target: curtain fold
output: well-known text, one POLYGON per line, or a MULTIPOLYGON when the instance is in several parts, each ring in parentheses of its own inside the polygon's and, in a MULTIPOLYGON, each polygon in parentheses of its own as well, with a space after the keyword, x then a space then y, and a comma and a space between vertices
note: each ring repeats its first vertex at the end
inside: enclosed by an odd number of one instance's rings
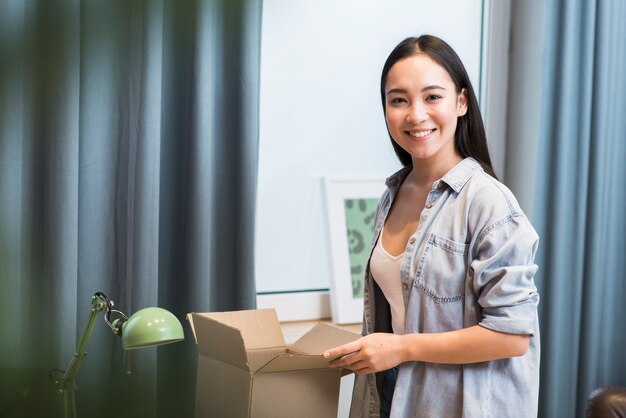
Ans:
POLYGON ((554 0, 547 3, 544 61, 544 77, 539 148, 539 157, 535 223, 542 241, 538 255, 539 270, 537 281, 542 297, 540 310, 542 346, 540 417, 584 417, 587 400, 592 390, 603 385, 626 385, 626 361, 623 355, 626 339, 624 299, 626 295, 626 246, 623 241, 626 234, 626 193, 621 183, 626 174, 625 118, 626 110, 626 29, 622 24, 626 19, 626 3, 619 0, 569 1, 554 0))
POLYGON ((183 322, 186 342, 136 351, 131 358, 132 375, 125 374, 129 361, 119 342, 99 317, 88 347, 89 354, 77 378, 77 408, 80 416, 155 417, 193 417, 197 350, 184 314, 194 311, 247 309, 255 307, 253 229, 257 166, 261 1, 248 0, 217 0, 177 2, 173 0, 115 1, 88 0, 36 1, 9 0, 0 3, 0 328, 0 416, 55 416, 58 401, 49 371, 67 368, 85 324, 94 292, 102 291, 115 301, 117 309, 129 314, 145 306, 159 306, 170 310, 183 322))

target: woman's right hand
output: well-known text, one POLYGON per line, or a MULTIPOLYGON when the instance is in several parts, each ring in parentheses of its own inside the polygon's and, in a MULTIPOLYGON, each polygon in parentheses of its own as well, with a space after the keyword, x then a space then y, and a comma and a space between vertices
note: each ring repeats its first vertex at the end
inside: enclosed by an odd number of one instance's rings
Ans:
POLYGON ((342 367, 353 371, 359 374, 370 374, 389 369, 396 366, 404 361, 403 355, 404 351, 404 343, 401 336, 395 334, 385 333, 370 334, 350 343, 327 350, 324 354, 325 357, 332 359, 329 364, 332 367, 342 367))

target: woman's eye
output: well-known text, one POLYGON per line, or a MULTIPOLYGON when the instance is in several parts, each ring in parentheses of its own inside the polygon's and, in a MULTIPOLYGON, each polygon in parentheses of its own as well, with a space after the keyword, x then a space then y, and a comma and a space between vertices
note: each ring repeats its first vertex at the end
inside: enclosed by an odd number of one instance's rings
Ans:
POLYGON ((396 98, 392 98, 390 101, 391 104, 398 104, 406 102, 407 101, 403 98, 397 97, 396 98))
POLYGON ((434 94, 430 94, 432 95, 428 95, 426 98, 427 101, 431 101, 436 100, 441 98, 441 96, 434 94))

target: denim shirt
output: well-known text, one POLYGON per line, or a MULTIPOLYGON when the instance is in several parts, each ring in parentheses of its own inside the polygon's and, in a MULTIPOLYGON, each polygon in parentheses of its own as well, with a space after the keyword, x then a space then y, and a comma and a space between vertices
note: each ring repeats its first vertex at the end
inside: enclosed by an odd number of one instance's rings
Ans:
MULTIPOLYGON (((533 279, 538 267, 534 262, 538 236, 510 191, 502 184, 487 174, 475 160, 466 157, 433 185, 421 213, 418 228, 408 241, 401 267, 401 279, 406 312, 405 333, 427 333, 451 331, 478 325, 499 332, 531 335, 528 351, 524 356, 470 364, 440 364, 420 362, 408 362, 400 365, 392 403, 391 418, 428 417, 438 418, 473 417, 537 417, 539 377, 539 330, 537 312, 539 297, 533 279)), ((365 277, 363 334, 391 331, 388 305, 370 272, 369 262, 365 277)), ((350 417, 379 417, 379 374, 356 376, 350 417)), ((371 249, 375 246, 386 218, 400 185, 412 168, 406 167, 387 179, 387 190, 380 199, 371 249)))

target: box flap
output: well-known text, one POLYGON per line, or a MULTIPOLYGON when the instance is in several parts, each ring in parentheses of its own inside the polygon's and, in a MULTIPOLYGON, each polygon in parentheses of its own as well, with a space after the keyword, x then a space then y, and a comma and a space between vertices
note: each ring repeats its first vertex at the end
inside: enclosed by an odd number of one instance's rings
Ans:
POLYGON ((360 334, 351 331, 345 330, 329 324, 323 323, 319 323, 294 343, 291 347, 295 351, 306 354, 321 355, 328 349, 354 341, 360 338, 360 334))
POLYGON ((225 312, 214 312, 200 314, 214 320, 239 330, 247 350, 263 349, 267 348, 284 347, 286 345, 277 315, 274 309, 263 309, 259 310, 248 310, 225 312))
POLYGON ((248 364, 250 372, 255 372, 275 358, 276 356, 287 353, 286 347, 276 348, 262 349, 252 350, 247 352, 248 356, 248 364))
POLYGON ((199 352, 203 355, 228 363, 245 370, 249 370, 244 341, 239 330, 214 319, 207 314, 192 313, 190 322, 197 342, 199 352))
POLYGON ((303 370, 327 368, 329 363, 329 360, 320 355, 309 355, 291 352, 293 353, 285 353, 277 356, 264 366, 259 369, 256 373, 266 373, 293 370, 303 370))
POLYGON ((191 324, 190 325, 194 339, 197 345, 197 338, 195 332, 195 328, 193 322, 193 317, 191 313, 188 313, 186 317, 187 321, 191 324))

